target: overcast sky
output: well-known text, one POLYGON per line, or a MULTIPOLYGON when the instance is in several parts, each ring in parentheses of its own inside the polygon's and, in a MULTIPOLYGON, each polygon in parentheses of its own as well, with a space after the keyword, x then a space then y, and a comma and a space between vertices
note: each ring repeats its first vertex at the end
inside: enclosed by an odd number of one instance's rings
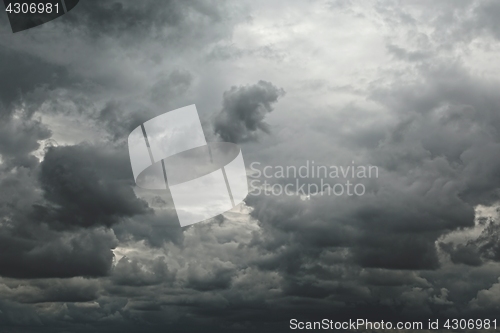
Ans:
MULTIPOLYGON (((39 27, 13 34, 5 12, 0 17, 0 332, 289 332, 289 320, 346 319, 364 318, 387 321, 456 318, 495 318, 500 308, 500 224, 498 206, 500 190, 500 1, 439 0, 226 1, 220 0, 95 1, 82 0, 70 13, 39 27), (169 192, 140 190, 134 184, 126 140, 132 130, 155 115, 196 103, 207 141, 232 141, 241 147, 249 176, 253 161, 263 166, 299 166, 311 161, 324 166, 377 165, 379 178, 359 180, 367 187, 362 196, 251 195, 238 208, 208 221, 181 228, 169 192)), ((318 183, 318 179, 302 179, 305 184, 318 183)), ((291 179, 271 179, 277 184, 291 179)))

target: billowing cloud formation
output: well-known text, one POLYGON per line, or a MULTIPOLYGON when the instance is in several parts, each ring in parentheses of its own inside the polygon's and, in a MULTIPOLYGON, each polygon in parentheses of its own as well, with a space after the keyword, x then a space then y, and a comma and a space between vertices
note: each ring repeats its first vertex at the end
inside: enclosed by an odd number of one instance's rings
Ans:
POLYGON ((284 95, 284 90, 276 87, 271 82, 259 81, 257 84, 249 86, 233 87, 228 91, 224 92, 223 99, 223 108, 216 117, 214 123, 214 130, 223 140, 236 143, 256 140, 259 133, 264 132, 268 134, 269 130, 268 126, 264 121, 266 114, 272 111, 272 104, 276 103, 279 97, 284 95))
POLYGON ((108 231, 101 230, 89 232, 81 232, 77 234, 56 234, 45 231, 45 234, 31 239, 17 239, 10 233, 2 233, 2 254, 0 258, 2 276, 25 278, 89 276, 105 276, 111 268, 113 257, 111 249, 117 246, 116 238, 108 231))
POLYGON ((199 21, 206 21, 206 23, 216 23, 220 20, 224 7, 216 5, 216 2, 191 1, 187 3, 173 0, 173 1, 150 0, 138 2, 128 0, 105 3, 98 1, 79 2, 77 14, 64 17, 68 27, 78 27, 86 30, 95 37, 106 36, 119 37, 125 30, 127 35, 134 37, 159 38, 169 37, 174 33, 177 38, 181 38, 187 34, 181 35, 179 30, 183 28, 192 28, 188 33, 193 33, 205 23, 200 24, 199 21))
POLYGON ((39 176, 41 185, 47 205, 37 207, 38 218, 48 223, 55 224, 60 228, 70 228, 74 226, 88 227, 96 225, 110 226, 118 221, 122 217, 148 213, 147 203, 137 198, 131 187, 129 158, 122 150, 120 154, 108 149, 103 149, 87 146, 72 146, 68 147, 50 147, 46 153, 44 161, 41 163, 39 176))

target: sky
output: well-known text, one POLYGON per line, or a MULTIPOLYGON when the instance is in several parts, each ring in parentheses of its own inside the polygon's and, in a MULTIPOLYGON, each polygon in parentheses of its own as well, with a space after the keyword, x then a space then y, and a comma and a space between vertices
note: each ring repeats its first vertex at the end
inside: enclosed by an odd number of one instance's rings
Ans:
MULTIPOLYGON (((0 16, 0 332, 290 332, 290 319, 302 321, 330 320, 417 321, 480 318, 494 319, 500 307, 500 61, 500 2, 493 0, 386 0, 250 1, 208 0, 82 1, 69 13, 43 25, 13 34, 6 13, 0 16), (324 191, 301 194, 253 192, 236 208, 207 221, 181 228, 171 196, 167 191, 139 189, 134 182, 127 144, 128 133, 154 116, 195 103, 208 142, 226 141, 240 145, 249 180, 266 181, 272 186, 300 183, 313 188, 321 183, 321 177, 280 177, 274 173, 279 167, 297 168, 309 164, 328 167, 377 166, 377 177, 345 177, 364 188, 363 195, 325 195, 324 191), (257 174, 265 167, 274 172, 268 180, 257 174)), ((328 178, 331 185, 345 180, 328 178)))

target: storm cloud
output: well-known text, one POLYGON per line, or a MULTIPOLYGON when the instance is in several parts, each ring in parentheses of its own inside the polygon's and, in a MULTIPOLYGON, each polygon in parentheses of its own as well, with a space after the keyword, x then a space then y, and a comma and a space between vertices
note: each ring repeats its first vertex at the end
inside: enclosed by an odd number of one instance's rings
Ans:
POLYGON ((266 114, 272 112, 272 104, 276 103, 279 97, 285 94, 284 90, 276 87, 271 82, 260 81, 256 84, 251 86, 233 87, 224 93, 223 98, 223 108, 216 117, 214 123, 214 130, 223 140, 236 143, 248 141, 255 141, 260 133, 269 133, 270 131, 268 124, 264 122, 266 114))
MULTIPOLYGON (((499 7, 497 1, 316 1, 272 4, 264 1, 81 1, 70 13, 38 27, 12 35, 6 15, 0 15, 0 223, 0 331, 17 332, 235 332, 287 332, 290 320, 345 320, 361 318, 377 321, 495 318, 500 300, 499 189, 500 185, 500 83, 498 79, 499 7), (266 180, 269 187, 299 180, 304 186, 320 184, 320 177, 257 177, 252 167, 300 166, 307 163, 319 166, 377 166, 377 177, 349 180, 365 186, 363 195, 329 195, 319 190, 311 195, 250 193, 243 204, 213 219, 181 228, 170 192, 140 189, 134 183, 126 140, 131 130, 157 115, 196 103, 207 140, 236 142, 242 151, 250 180, 266 180)), ((329 185, 346 180, 326 177, 329 185)))

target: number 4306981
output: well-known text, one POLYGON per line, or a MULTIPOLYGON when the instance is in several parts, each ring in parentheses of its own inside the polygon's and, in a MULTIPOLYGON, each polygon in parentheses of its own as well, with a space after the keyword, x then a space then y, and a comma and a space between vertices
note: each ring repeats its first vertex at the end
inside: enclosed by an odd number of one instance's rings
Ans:
POLYGON ((458 330, 472 329, 470 330, 479 330, 483 329, 487 330, 492 329, 497 329, 497 319, 492 320, 488 319, 475 319, 477 320, 471 319, 468 320, 464 319, 447 319, 443 327, 447 329, 458 330))
POLYGON ((36 13, 43 14, 45 13, 50 14, 54 12, 59 13, 59 3, 54 4, 50 3, 41 3, 37 4, 33 3, 30 4, 26 3, 9 3, 6 9, 8 13, 20 14, 19 13, 27 14, 29 13, 34 14, 36 13))

